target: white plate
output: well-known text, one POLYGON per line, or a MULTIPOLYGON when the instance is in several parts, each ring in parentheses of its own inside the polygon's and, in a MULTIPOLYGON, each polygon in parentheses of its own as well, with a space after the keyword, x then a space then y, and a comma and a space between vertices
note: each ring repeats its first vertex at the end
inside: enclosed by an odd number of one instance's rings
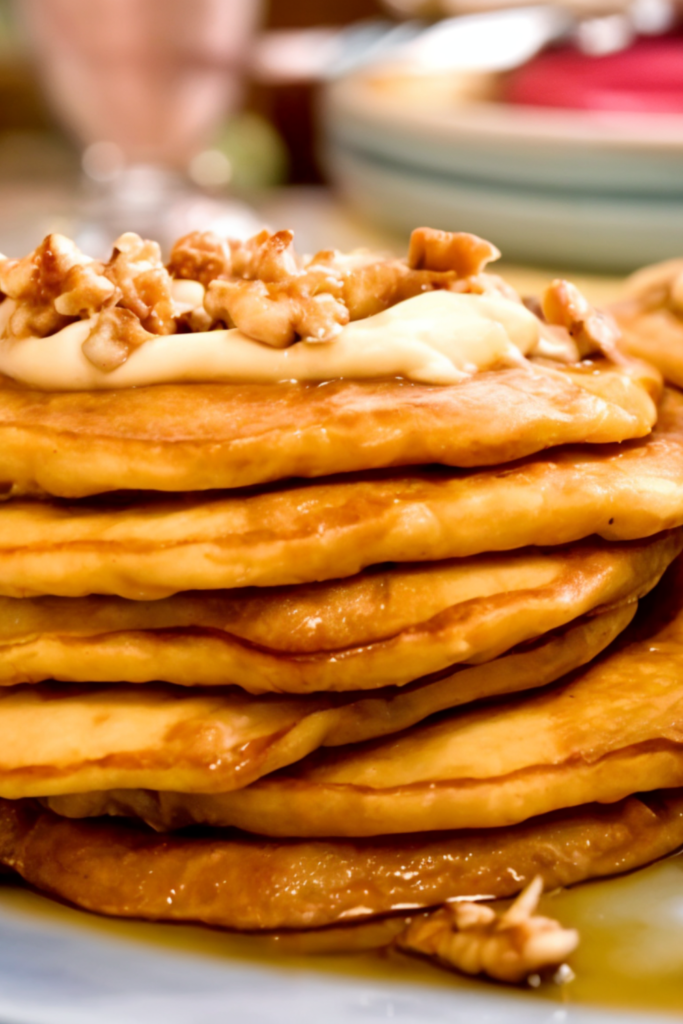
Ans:
POLYGON ((545 184, 582 191, 683 197, 683 115, 645 114, 527 107, 459 97, 456 87, 448 88, 448 75, 426 79, 422 88, 418 79, 397 75, 392 88, 392 78, 359 74, 330 84, 325 95, 325 120, 334 139, 344 145, 428 170, 476 176, 482 174, 487 182, 516 181, 522 184, 545 184))
POLYGON ((621 1017, 582 1010, 566 1011, 554 1004, 527 997, 464 990, 454 985, 453 990, 322 974, 318 971, 257 966, 248 962, 227 962, 150 947, 134 941, 119 941, 74 925, 57 924, 3 907, 0 913, 0 1021, 4 1024, 234 1024, 354 1024, 394 1019, 405 1024, 425 1024, 429 1022, 512 1024, 606 1024, 621 1017))
POLYGON ((620 272, 683 253, 683 117, 590 115, 580 112, 514 107, 490 102, 449 100, 441 89, 421 105, 413 96, 376 89, 371 80, 357 77, 331 84, 324 105, 325 161, 331 177, 353 204, 380 222, 405 231, 420 222, 446 229, 470 230, 493 240, 508 259, 562 264, 620 272))
POLYGON ((627 198, 623 196, 599 196, 492 184, 474 179, 432 174, 330 143, 326 156, 331 175, 346 199, 369 219, 408 234, 416 225, 426 225, 448 230, 470 231, 493 241, 508 260, 535 265, 543 264, 597 271, 629 272, 643 265, 683 255, 683 201, 627 198))

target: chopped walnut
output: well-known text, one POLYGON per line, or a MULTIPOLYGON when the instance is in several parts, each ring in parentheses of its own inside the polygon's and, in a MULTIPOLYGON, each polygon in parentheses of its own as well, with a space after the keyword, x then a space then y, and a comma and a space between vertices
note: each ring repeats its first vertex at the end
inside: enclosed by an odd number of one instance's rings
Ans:
POLYGON ((364 250, 345 255, 335 250, 325 250, 315 254, 306 265, 303 273, 307 286, 312 293, 325 292, 331 294, 347 307, 350 320, 364 319, 417 294, 429 287, 423 275, 416 275, 409 270, 405 261, 388 257, 380 258, 364 250))
POLYGON ((47 236, 32 254, 21 259, 5 259, 0 262, 0 292, 16 302, 17 306, 9 322, 9 329, 14 336, 19 338, 31 335, 47 336, 69 323, 69 317, 77 316, 60 307, 57 302, 63 293, 75 290, 82 294, 86 283, 89 297, 104 287, 100 279, 100 266, 81 253, 73 242, 61 235, 54 233, 47 236))
POLYGON ((64 280, 68 272, 75 266, 90 262, 88 258, 81 254, 73 242, 61 235, 54 233, 47 236, 34 252, 28 256, 20 259, 5 258, 0 264, 0 290, 7 296, 16 300, 30 300, 37 306, 46 304, 62 293, 64 280))
POLYGON ((58 313, 68 317, 89 318, 115 300, 116 286, 101 273, 101 264, 93 263, 73 266, 66 275, 63 283, 64 291, 54 299, 54 307, 58 313))
MULTIPOLYGON (((111 370, 123 364, 131 351, 152 336, 237 327, 251 338, 280 349, 297 342, 332 342, 348 322, 369 317, 419 294, 437 289, 486 295, 495 294, 520 302, 517 293, 498 277, 485 271, 487 264, 500 255, 494 246, 475 235, 418 228, 412 233, 407 260, 358 251, 347 255, 328 249, 306 258, 295 255, 292 231, 263 231, 244 241, 224 239, 211 232, 192 232, 175 243, 167 267, 162 262, 159 246, 132 233, 123 234, 114 245, 112 256, 106 263, 89 259, 63 236, 51 235, 23 261, 0 258, 0 293, 14 302, 5 330, 13 337, 47 336, 80 319, 94 320, 82 351, 101 370, 111 370)), ((564 282, 554 282, 545 295, 543 334, 547 350, 535 354, 572 360, 595 351, 613 352, 612 322, 591 308, 574 288, 564 282)))
MULTIPOLYGON (((321 251, 305 262, 294 256, 292 232, 284 231, 271 234, 264 230, 244 243, 230 243, 231 263, 222 262, 220 277, 211 262, 217 246, 208 239, 202 242, 209 254, 198 270, 209 283, 204 309, 216 322, 234 324, 251 337, 277 347, 285 347, 299 339, 309 341, 330 341, 347 321, 366 318, 408 298, 436 288, 483 293, 494 292, 518 299, 516 293, 499 279, 481 272, 486 263, 500 255, 495 247, 471 234, 438 232, 423 228, 412 233, 409 259, 378 258, 364 251, 347 255, 331 250, 321 251)), ((201 240, 195 237, 184 243, 188 263, 197 251, 201 240)))
POLYGON ((542 312, 548 324, 565 328, 576 344, 580 358, 599 353, 614 358, 616 351, 616 344, 620 332, 612 317, 592 307, 576 287, 567 281, 556 279, 547 288, 542 299, 542 312))
POLYGON ((364 252, 351 257, 330 251, 317 254, 307 269, 322 262, 337 277, 341 286, 340 296, 349 310, 351 320, 362 319, 423 292, 438 289, 485 294, 497 293, 519 302, 518 294, 498 276, 481 272, 485 264, 501 255, 496 248, 476 236, 465 233, 450 233, 421 228, 412 232, 408 260, 374 257, 364 252))
POLYGON ((447 232, 423 227, 414 230, 411 235, 408 257, 408 265, 414 269, 423 269, 440 272, 453 271, 461 278, 473 277, 481 273, 488 263, 501 257, 500 251, 489 242, 472 234, 461 232, 447 232))
POLYGON ((634 273, 626 282, 627 295, 641 303, 648 310, 660 307, 668 307, 679 316, 683 316, 683 259, 673 259, 646 267, 634 273))
POLYGON ((172 280, 161 259, 161 252, 157 243, 145 240, 133 233, 125 233, 115 241, 112 257, 104 270, 105 275, 116 287, 120 295, 117 305, 129 310, 136 316, 147 331, 153 334, 175 334, 176 327, 172 297, 172 280))
POLYGON ((264 230, 246 241, 231 241, 232 276, 239 278, 269 282, 283 282, 297 275, 300 269, 293 247, 293 231, 283 230, 271 234, 264 230))
POLYGON ((224 239, 212 232, 193 232, 182 238, 173 246, 168 267, 169 272, 175 277, 199 280, 206 288, 213 280, 224 279, 260 280, 266 282, 279 282, 286 281, 300 272, 299 263, 293 249, 293 233, 287 230, 271 233, 265 229, 245 241, 224 239))
POLYGON ((34 252, 21 260, 0 259, 0 292, 16 303, 6 328, 13 337, 48 336, 79 319, 96 319, 82 350, 101 369, 112 369, 124 362, 131 349, 153 335, 173 333, 176 329, 171 277, 163 266, 159 246, 130 233, 121 236, 108 263, 93 260, 81 253, 71 241, 57 234, 48 235, 34 252))
POLYGON ((412 921, 397 941, 401 949, 430 956, 451 967, 470 975, 483 973, 504 982, 520 982, 546 968, 559 966, 576 948, 580 939, 576 930, 564 928, 555 920, 535 914, 543 887, 542 877, 536 876, 510 907, 500 915, 486 904, 466 902, 447 905, 432 914, 412 921))
POLYGON ((199 281, 205 288, 215 279, 229 277, 233 269, 229 241, 210 231, 202 232, 195 231, 185 236, 174 244, 167 268, 172 277, 199 281))
POLYGON ((107 374, 125 363, 133 349, 139 346, 154 336, 143 328, 139 320, 132 311, 121 307, 114 307, 105 310, 100 313, 82 346, 83 353, 96 368, 107 374))
POLYGON ((285 288, 260 281, 214 281, 209 285, 204 302, 205 308, 212 318, 235 326, 250 337, 276 348, 284 348, 293 343, 298 337, 306 341, 328 341, 335 337, 349 318, 347 309, 329 294, 311 295, 296 287, 285 288))
POLYGON ((339 276, 342 300, 348 309, 351 320, 363 319, 381 312, 390 306, 420 293, 424 288, 424 282, 416 280, 404 263, 398 260, 392 260, 371 263, 348 271, 339 276))
POLYGON ((379 258, 366 250, 346 255, 327 249, 304 261, 294 254, 292 231, 261 232, 245 242, 229 242, 229 253, 211 233, 188 235, 174 249, 169 270, 182 276, 193 274, 207 287, 204 308, 207 318, 184 314, 181 326, 199 324, 203 330, 222 325, 237 327, 250 337, 275 347, 286 347, 297 341, 331 341, 347 322, 372 316, 399 302, 433 289, 501 294, 519 301, 516 293, 497 277, 482 272, 487 262, 499 256, 497 248, 471 234, 439 232, 423 228, 412 233, 410 259, 379 258))
POLYGON ((18 304, 8 320, 7 329, 10 335, 18 339, 25 338, 32 336, 44 337, 54 333, 71 323, 73 319, 61 315, 55 310, 53 305, 35 305, 23 302, 18 304))

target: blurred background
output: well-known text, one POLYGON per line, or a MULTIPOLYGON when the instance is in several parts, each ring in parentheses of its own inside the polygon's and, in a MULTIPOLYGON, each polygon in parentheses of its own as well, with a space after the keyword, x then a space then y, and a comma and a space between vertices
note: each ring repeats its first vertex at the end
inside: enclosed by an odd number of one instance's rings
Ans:
POLYGON ((165 246, 184 231, 206 227, 241 236, 265 224, 296 229, 298 249, 368 245, 400 249, 416 224, 471 231, 492 239, 514 264, 618 275, 641 264, 683 254, 683 11, 674 0, 572 0, 559 4, 522 4, 512 0, 150 0, 0 0, 0 251, 20 256, 53 229, 74 236, 92 255, 105 255, 117 233, 130 229, 160 239, 165 246))

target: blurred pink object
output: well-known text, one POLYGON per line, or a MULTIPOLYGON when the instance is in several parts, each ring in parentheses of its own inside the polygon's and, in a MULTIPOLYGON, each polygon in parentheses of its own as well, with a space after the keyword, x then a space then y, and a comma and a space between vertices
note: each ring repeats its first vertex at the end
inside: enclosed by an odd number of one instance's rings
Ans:
POLYGON ((627 49, 601 56, 592 56, 574 49, 550 50, 534 58, 524 66, 511 73, 504 88, 503 98, 511 103, 601 111, 657 113, 683 113, 683 36, 675 35, 656 38, 639 39, 627 49))
POLYGON ((232 112, 241 101, 243 70, 261 7, 259 0, 20 0, 17 6, 28 29, 41 76, 49 98, 61 120, 85 146, 100 142, 115 143, 126 164, 149 164, 185 167, 193 154, 203 147, 222 115, 232 112))

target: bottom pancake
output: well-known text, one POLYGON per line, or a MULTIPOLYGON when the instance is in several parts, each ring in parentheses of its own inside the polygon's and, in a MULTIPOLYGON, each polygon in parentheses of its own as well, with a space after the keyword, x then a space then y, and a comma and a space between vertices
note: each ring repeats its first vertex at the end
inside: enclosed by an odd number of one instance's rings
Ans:
POLYGON ((508 897, 519 891, 539 873, 548 889, 632 870, 670 853, 683 844, 683 791, 676 790, 627 799, 611 806, 591 805, 508 828, 352 841, 269 841, 233 833, 161 836, 140 827, 114 822, 66 820, 29 802, 0 800, 0 863, 16 872, 35 888, 83 908, 108 915, 156 920, 193 921, 239 930, 295 929, 312 928, 433 906, 461 897, 508 897))

